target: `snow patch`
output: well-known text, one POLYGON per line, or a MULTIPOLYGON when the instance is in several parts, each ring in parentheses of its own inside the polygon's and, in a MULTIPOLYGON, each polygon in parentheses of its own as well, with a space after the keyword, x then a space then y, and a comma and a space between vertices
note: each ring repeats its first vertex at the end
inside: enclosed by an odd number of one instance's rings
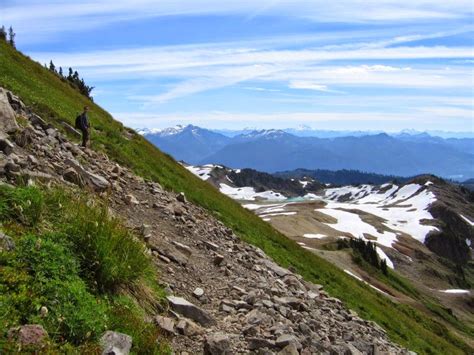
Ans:
POLYGON ((272 191, 271 190, 257 193, 253 187, 232 187, 226 184, 222 183, 220 185, 220 191, 225 194, 234 199, 241 200, 255 201, 258 198, 266 200, 273 200, 277 201, 280 200, 282 201, 288 199, 280 193, 272 191))
POLYGON ((438 290, 441 292, 451 294, 470 294, 471 291, 470 290, 458 289, 448 289, 444 290, 438 290))
POLYGON ((304 234, 303 236, 304 238, 313 239, 322 239, 327 237, 327 235, 321 234, 304 234))
POLYGON ((206 180, 210 178, 210 174, 212 171, 216 166, 212 165, 208 164, 210 165, 198 166, 186 166, 187 171, 188 170, 200 178, 205 181, 206 180))

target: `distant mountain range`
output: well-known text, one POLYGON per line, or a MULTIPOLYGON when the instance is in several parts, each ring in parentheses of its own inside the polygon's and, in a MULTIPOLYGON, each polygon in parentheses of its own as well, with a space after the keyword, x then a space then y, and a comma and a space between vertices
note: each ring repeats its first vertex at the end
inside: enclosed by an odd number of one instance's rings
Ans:
POLYGON ((283 130, 272 129, 247 131, 231 137, 228 135, 191 125, 158 130, 143 130, 139 132, 161 149, 170 154, 176 159, 195 165, 210 164, 221 164, 234 168, 249 168, 271 173, 299 169, 322 170, 335 170, 348 169, 386 175, 411 176, 427 173, 435 174, 447 178, 461 181, 474 177, 474 138, 443 138, 419 132, 402 132, 392 136, 385 133, 373 134, 358 132, 348 136, 326 138, 296 135, 283 130))

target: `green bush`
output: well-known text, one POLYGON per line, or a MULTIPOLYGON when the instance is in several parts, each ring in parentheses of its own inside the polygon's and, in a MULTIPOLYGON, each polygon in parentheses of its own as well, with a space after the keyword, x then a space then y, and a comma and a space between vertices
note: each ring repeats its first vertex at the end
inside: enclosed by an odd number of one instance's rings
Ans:
POLYGON ((0 304, 2 309, 8 309, 8 313, 3 314, 0 323, 5 331, 15 324, 28 323, 42 324, 52 339, 60 342, 67 341, 78 345, 89 339, 94 339, 106 329, 106 304, 102 302, 97 302, 96 298, 88 291, 85 283, 79 276, 78 264, 69 249, 69 245, 62 242, 64 236, 52 235, 43 235, 39 237, 32 235, 25 235, 18 239, 15 251, 11 253, 3 253, 0 263, 1 272, 0 277, 0 304), (41 307, 45 307, 49 310, 45 316, 40 313, 41 307), (19 272, 20 277, 14 275, 19 272))
POLYGON ((107 206, 99 200, 92 200, 77 190, 47 189, 36 187, 21 187, 15 188, 0 186, 0 225, 14 239, 16 246, 14 251, 0 251, 0 353, 18 350, 7 340, 7 330, 15 326, 34 323, 43 325, 52 340, 44 350, 55 352, 97 352, 97 339, 106 328, 131 334, 133 341, 133 352, 138 353, 169 353, 166 343, 157 343, 158 333, 154 325, 145 321, 146 312, 154 313, 164 294, 156 283, 156 275, 144 251, 144 246, 117 220, 109 216, 107 206), (49 312, 41 314, 42 307, 46 307, 49 312))
POLYGON ((39 190, 33 187, 29 187, 18 189, 12 188, 7 185, 0 185, 0 220, 5 220, 12 219, 27 226, 35 226, 40 221, 43 210, 44 201, 43 196, 39 190))
POLYGON ((75 207, 71 205, 64 208, 70 209, 67 218, 68 222, 64 228, 64 232, 72 243, 75 253, 80 261, 83 276, 91 281, 91 286, 96 286, 100 291, 114 290, 121 286, 129 285, 135 282, 149 270, 149 263, 145 254, 143 244, 133 238, 130 232, 120 225, 118 221, 109 217, 107 206, 100 206, 92 207, 84 203, 75 207))

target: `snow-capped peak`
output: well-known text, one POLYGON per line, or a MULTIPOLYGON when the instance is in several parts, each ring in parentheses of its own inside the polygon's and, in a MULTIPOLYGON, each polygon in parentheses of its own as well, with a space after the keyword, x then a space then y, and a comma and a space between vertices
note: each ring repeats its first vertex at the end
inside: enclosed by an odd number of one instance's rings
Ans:
POLYGON ((285 135, 287 135, 287 133, 282 130, 276 129, 267 129, 263 130, 255 130, 251 132, 244 134, 241 135, 241 138, 251 139, 260 138, 269 138, 267 139, 281 137, 285 135))
POLYGON ((142 135, 146 135, 153 134, 161 136, 169 136, 178 134, 182 132, 189 127, 194 127, 190 125, 186 126, 180 125, 175 125, 177 126, 162 129, 154 128, 147 128, 139 130, 138 133, 142 135))

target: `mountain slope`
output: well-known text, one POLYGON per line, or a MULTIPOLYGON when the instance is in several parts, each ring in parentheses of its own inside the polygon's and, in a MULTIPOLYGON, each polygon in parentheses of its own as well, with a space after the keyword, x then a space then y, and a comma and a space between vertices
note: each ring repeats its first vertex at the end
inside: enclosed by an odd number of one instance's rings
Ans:
MULTIPOLYGON (((461 144, 448 143, 441 139, 427 139, 403 140, 383 134, 355 137, 340 137, 332 139, 327 139, 311 137, 297 137, 286 133, 280 136, 274 136, 270 139, 260 136, 239 140, 235 138, 227 145, 220 150, 202 160, 201 164, 211 163, 216 164, 222 164, 235 168, 247 167, 271 173, 278 171, 291 170, 300 168, 333 170, 348 169, 360 170, 379 174, 409 176, 430 173, 449 178, 464 178, 474 176, 474 155, 470 154, 468 149, 461 151, 461 144)), ((462 142, 464 148, 469 143, 462 142)))
POLYGON ((148 132, 144 131, 143 134, 147 139, 163 151, 171 155, 177 160, 185 161, 191 164, 194 164, 202 160, 202 157, 205 157, 224 147, 231 139, 218 133, 191 125, 187 126, 178 126, 174 128, 162 130, 157 132, 148 132))
POLYGON ((393 181, 405 182, 411 179, 411 178, 389 175, 382 175, 373 173, 369 173, 356 170, 345 170, 347 169, 333 171, 331 170, 326 170, 318 169, 316 170, 300 169, 289 171, 276 172, 274 175, 279 177, 300 179, 304 177, 311 177, 325 184, 342 185, 373 184, 381 185, 381 184, 393 181))
POLYGON ((92 138, 94 149, 105 151, 110 158, 131 169, 139 175, 158 182, 168 189, 185 192, 188 198, 210 211, 243 239, 259 247, 281 265, 291 266, 307 280, 322 283, 331 295, 341 298, 348 306, 356 310, 361 316, 375 321, 385 328, 392 339, 421 353, 444 353, 461 354, 468 346, 440 324, 422 312, 409 306, 398 304, 381 297, 373 290, 342 272, 333 268, 331 264, 303 249, 279 233, 259 218, 193 175, 169 156, 161 152, 145 139, 116 121, 105 111, 97 105, 92 103, 39 64, 34 62, 0 41, 0 85, 12 90, 24 100, 33 110, 58 127, 65 121, 73 124, 74 118, 84 105, 91 105, 90 115, 93 127, 92 138))

